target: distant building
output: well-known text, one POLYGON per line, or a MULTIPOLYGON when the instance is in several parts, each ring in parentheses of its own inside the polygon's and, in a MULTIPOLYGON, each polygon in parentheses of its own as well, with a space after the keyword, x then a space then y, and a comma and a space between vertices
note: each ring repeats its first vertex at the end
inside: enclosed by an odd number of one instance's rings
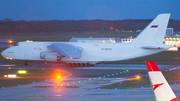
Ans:
POLYGON ((99 43, 106 42, 110 42, 114 43, 117 42, 121 42, 121 39, 119 38, 73 38, 68 41, 70 42, 85 42, 83 43, 95 42, 99 43))
POLYGON ((123 43, 128 43, 132 41, 134 39, 132 38, 122 38, 121 41, 123 43))
POLYGON ((166 33, 165 32, 166 37, 172 37, 174 32, 173 28, 167 28, 166 33))
POLYGON ((180 43, 179 45, 180 41, 180 38, 178 37, 167 37, 165 38, 164 39, 164 44, 173 46, 178 47, 180 47, 180 43))
MULTIPOLYGON (((164 44, 174 46, 171 48, 167 50, 173 51, 177 51, 178 49, 179 46, 180 48, 180 37, 165 37, 163 42, 164 44)), ((132 41, 134 39, 132 38, 122 38, 121 41, 123 43, 127 43, 132 41)))
POLYGON ((178 49, 179 46, 180 48, 180 43, 179 45, 180 41, 180 37, 165 37, 164 40, 163 44, 164 42, 164 44, 174 46, 171 48, 167 50, 172 50, 177 51, 178 49))
POLYGON ((143 30, 140 29, 138 30, 135 31, 139 33, 143 30))
POLYGON ((174 37, 180 37, 180 31, 176 31, 175 33, 174 31, 174 37))

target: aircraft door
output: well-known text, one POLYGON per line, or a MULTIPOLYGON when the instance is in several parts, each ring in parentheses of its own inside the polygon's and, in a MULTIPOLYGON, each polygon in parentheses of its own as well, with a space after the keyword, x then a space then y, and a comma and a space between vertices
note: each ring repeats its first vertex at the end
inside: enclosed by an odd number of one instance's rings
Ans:
POLYGON ((24 60, 28 60, 28 54, 24 54, 24 60))

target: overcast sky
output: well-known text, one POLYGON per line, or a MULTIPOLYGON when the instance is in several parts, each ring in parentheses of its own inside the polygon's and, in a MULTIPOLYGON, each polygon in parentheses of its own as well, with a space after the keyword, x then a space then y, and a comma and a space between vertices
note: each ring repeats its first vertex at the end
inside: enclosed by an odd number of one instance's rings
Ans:
POLYGON ((0 0, 0 20, 2 20, 5 18, 10 18, 15 21, 16 20, 69 20, 85 20, 83 19, 91 20, 95 19, 112 20, 133 19, 154 19, 158 14, 163 13, 171 13, 171 19, 180 20, 180 0, 0 0))

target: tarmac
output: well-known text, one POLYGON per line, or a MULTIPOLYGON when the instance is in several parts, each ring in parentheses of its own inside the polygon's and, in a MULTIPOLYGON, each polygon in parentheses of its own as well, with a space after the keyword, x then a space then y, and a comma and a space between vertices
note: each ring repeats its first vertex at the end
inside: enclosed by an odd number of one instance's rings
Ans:
MULTIPOLYGON (((62 64, 48 64, 36 63, 32 63, 27 66, 23 66, 19 63, 15 64, 4 63, 0 63, 0 70, 3 69, 46 69, 61 70, 70 73, 71 75, 63 79, 58 83, 56 79, 46 79, 41 82, 33 82, 30 84, 20 85, 4 88, 0 88, 0 101, 23 101, 27 100, 36 101, 72 101, 111 101, 109 100, 118 101, 155 101, 155 99, 151 86, 145 86, 124 88, 120 88, 102 89, 101 87, 105 85, 111 86, 111 84, 116 83, 120 83, 126 79, 134 77, 137 75, 147 75, 147 72, 145 64, 104 64, 96 65, 93 67, 68 67, 62 64), (122 74, 119 73, 122 72, 122 74)), ((162 71, 168 71, 171 69, 176 72, 180 71, 180 66, 176 65, 158 65, 162 71)), ((180 85, 178 82, 176 83, 171 82, 170 84, 178 99, 180 99, 180 88, 179 90, 180 85)))

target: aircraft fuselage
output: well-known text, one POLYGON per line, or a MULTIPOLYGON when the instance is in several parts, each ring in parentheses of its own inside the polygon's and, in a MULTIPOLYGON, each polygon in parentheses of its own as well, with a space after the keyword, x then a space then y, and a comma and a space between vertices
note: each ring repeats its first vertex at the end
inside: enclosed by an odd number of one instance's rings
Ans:
POLYGON ((3 57, 4 57, 7 59, 11 59, 19 61, 39 61, 56 62, 63 61, 61 62, 72 63, 84 63, 95 64, 100 62, 115 61, 119 61, 123 60, 136 58, 154 54, 161 52, 169 48, 170 48, 170 46, 162 44, 148 44, 149 45, 148 46, 152 46, 165 47, 162 49, 143 49, 142 47, 146 46, 148 45, 146 44, 124 43, 86 43, 68 42, 19 42, 17 46, 13 46, 9 48, 8 48, 1 53, 3 57), (82 49, 81 58, 77 59, 73 59, 64 57, 52 50, 47 48, 47 46, 51 45, 53 43, 63 43, 70 44, 74 46, 81 47, 82 49), (44 53, 44 55, 49 55, 48 59, 44 59, 47 57, 42 58, 42 53, 44 53), (60 58, 60 60, 55 59, 53 58, 57 56, 61 57, 60 58))

